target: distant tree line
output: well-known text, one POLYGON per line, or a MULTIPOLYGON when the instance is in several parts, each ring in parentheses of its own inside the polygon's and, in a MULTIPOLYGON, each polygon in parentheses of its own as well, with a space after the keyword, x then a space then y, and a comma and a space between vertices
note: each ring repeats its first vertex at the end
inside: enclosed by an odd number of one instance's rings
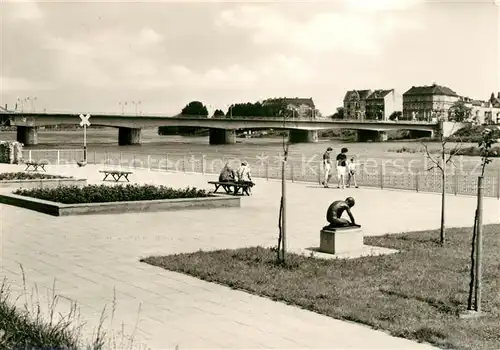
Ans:
MULTIPOLYGON (((277 98, 273 99, 269 99, 264 102, 255 102, 237 103, 230 106, 225 114, 221 109, 216 109, 213 114, 213 117, 233 116, 234 117, 259 117, 282 118, 288 118, 293 115, 293 111, 289 109, 285 98, 277 98)), ((179 117, 186 116, 204 116, 208 118, 209 114, 207 107, 201 101, 191 101, 182 109, 179 117)), ((168 126, 162 126, 158 128, 158 134, 163 135, 193 135, 200 129, 196 127, 168 126)))

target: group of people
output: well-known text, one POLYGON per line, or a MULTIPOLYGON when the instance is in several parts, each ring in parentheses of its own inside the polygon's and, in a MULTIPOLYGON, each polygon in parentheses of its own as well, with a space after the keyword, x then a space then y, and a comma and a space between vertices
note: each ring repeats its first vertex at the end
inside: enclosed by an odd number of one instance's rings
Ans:
POLYGON ((240 166, 235 172, 229 164, 230 163, 226 163, 221 172, 219 176, 219 181, 222 182, 235 182, 233 181, 242 182, 252 182, 251 171, 250 173, 250 168, 247 161, 242 161, 240 166))
POLYGON ((335 162, 333 162, 332 157, 332 153, 333 149, 329 146, 326 151, 323 155, 323 162, 325 174, 324 176, 324 180, 322 183, 325 188, 329 188, 328 184, 332 176, 333 176, 332 165, 335 164, 337 174, 338 184, 338 188, 350 187, 352 181, 354 186, 357 188, 358 186, 356 180, 356 164, 354 158, 351 157, 349 161, 346 154, 349 150, 346 148, 342 148, 340 153, 336 156, 335 162))

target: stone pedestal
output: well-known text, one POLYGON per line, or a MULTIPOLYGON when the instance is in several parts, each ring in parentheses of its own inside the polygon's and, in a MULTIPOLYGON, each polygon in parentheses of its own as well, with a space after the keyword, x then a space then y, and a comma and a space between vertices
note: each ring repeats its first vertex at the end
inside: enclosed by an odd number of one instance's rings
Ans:
POLYGON ((332 254, 340 254, 362 250, 364 245, 362 229, 357 227, 345 227, 347 228, 325 229, 320 230, 320 252, 332 254))

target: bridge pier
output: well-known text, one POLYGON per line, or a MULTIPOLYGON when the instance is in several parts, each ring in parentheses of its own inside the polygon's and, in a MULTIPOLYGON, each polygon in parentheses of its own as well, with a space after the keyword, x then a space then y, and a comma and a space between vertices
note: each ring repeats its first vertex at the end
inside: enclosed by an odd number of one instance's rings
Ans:
POLYGON ((410 129, 409 134, 410 139, 415 139, 427 137, 434 137, 434 131, 429 131, 415 130, 411 130, 410 129))
POLYGON ((137 128, 119 127, 118 130, 118 144, 121 145, 137 145, 141 144, 141 129, 137 128))
POLYGON ((236 131, 234 130, 216 129, 210 129, 209 132, 209 144, 212 145, 233 144, 237 143, 236 142, 236 131))
POLYGON ((289 142, 294 143, 313 143, 318 142, 318 132, 315 130, 290 130, 289 135, 289 142))
POLYGON ((371 130, 358 130, 358 142, 369 142, 367 141, 380 142, 387 141, 388 137, 387 132, 383 131, 371 130))
POLYGON ((37 127, 19 126, 17 126, 17 141, 24 144, 26 146, 34 145, 38 144, 38 140, 37 127))

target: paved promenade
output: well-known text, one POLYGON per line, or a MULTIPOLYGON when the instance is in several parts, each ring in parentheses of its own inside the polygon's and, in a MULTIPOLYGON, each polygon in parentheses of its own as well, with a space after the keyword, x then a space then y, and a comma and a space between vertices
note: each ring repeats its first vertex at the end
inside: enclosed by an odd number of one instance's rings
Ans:
MULTIPOLYGON (((175 348, 245 348, 425 349, 431 347, 387 335, 361 325, 341 321, 183 275, 167 271, 137 262, 142 257, 194 251, 260 245, 269 247, 277 242, 280 182, 259 180, 252 196, 242 198, 242 208, 63 217, 54 217, 15 207, 0 205, 2 274, 17 284, 15 291, 19 292, 22 281, 18 264, 22 264, 29 284, 37 283, 42 301, 46 300, 44 288, 50 288, 56 277, 56 292, 69 300, 78 300, 83 321, 88 320, 84 335, 89 336, 97 325, 103 306, 111 310, 114 291, 116 303, 113 322, 108 316, 104 328, 119 329, 123 321, 126 334, 134 331, 135 347, 145 344, 152 349, 175 348)), ((439 223, 440 196, 435 194, 368 189, 325 189, 315 184, 287 183, 288 242, 291 250, 319 245, 319 230, 325 223, 325 210, 331 201, 353 195, 357 202, 353 212, 358 222, 363 225, 365 234, 370 235, 437 228, 439 223)), ((206 182, 217 177, 196 174, 162 173, 135 169, 131 181, 181 187, 188 185, 211 189, 206 182)), ((475 197, 447 196, 447 226, 472 226, 475 207, 475 197)), ((49 166, 49 173, 65 174, 89 179, 89 183, 101 183, 102 175, 97 172, 101 167, 49 166)), ((484 223, 500 222, 500 200, 486 197, 484 204, 484 223)), ((20 166, 1 165, 0 172, 23 170, 20 166)), ((60 310, 66 313, 69 302, 61 299, 60 310)), ((127 347, 118 340, 115 348, 127 347)))

